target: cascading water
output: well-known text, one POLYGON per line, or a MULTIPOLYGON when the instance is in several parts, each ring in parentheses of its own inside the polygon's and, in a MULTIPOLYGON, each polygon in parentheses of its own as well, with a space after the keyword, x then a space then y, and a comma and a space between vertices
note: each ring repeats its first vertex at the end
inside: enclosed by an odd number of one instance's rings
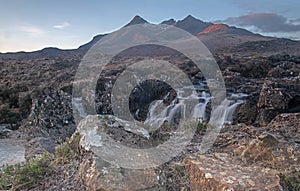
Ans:
MULTIPOLYGON (((236 94, 232 93, 216 108, 212 110, 211 116, 206 116, 208 105, 211 99, 211 96, 204 87, 205 87, 205 83, 200 83, 202 84, 191 87, 186 87, 176 90, 178 96, 172 101, 170 105, 165 105, 164 101, 169 96, 167 95, 161 100, 155 100, 150 104, 148 113, 146 119, 144 123, 147 127, 148 131, 151 132, 159 128, 164 122, 168 122, 169 124, 176 123, 176 119, 182 114, 185 115, 185 101, 191 99, 197 100, 197 104, 195 104, 192 110, 190 119, 194 119, 200 121, 200 122, 209 121, 210 124, 221 128, 225 124, 231 124, 233 120, 233 116, 236 109, 239 105, 243 103, 245 99, 248 95, 241 93, 236 94), (186 92, 192 92, 188 95, 185 95, 186 92), (185 91, 190 90, 192 91, 185 91)), ((73 98, 73 105, 76 112, 80 117, 84 118, 87 116, 87 112, 86 112, 82 102, 82 98, 73 98)))
MULTIPOLYGON (((187 96, 182 96, 183 88, 176 91, 178 95, 169 106, 165 106, 163 100, 156 100, 150 105, 148 114, 146 119, 144 123, 145 124, 155 129, 159 128, 164 122, 170 123, 174 122, 177 115, 176 114, 180 113, 181 109, 185 107, 183 100, 190 99, 194 99, 198 100, 198 104, 195 105, 192 111, 192 118, 200 121, 201 122, 208 119, 208 116, 206 116, 206 112, 209 102, 211 98, 210 94, 206 92, 203 88, 199 89, 198 90, 196 85, 195 87, 184 87, 189 88, 196 89, 196 91, 192 91, 192 94, 187 96)), ((226 124, 231 124, 233 120, 233 116, 235 111, 238 106, 244 102, 244 98, 248 95, 239 93, 241 94, 232 94, 226 99, 216 108, 212 112, 210 116, 209 123, 216 126, 220 127, 226 124)))
POLYGON ((206 116, 206 108, 208 103, 210 99, 210 95, 204 91, 201 94, 200 101, 193 109, 192 113, 192 117, 193 119, 197 119, 201 122, 203 122, 206 116))

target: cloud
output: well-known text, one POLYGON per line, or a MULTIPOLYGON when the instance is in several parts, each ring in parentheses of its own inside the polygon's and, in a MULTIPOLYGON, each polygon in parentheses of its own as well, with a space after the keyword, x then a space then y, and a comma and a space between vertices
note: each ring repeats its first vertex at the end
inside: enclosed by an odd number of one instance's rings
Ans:
POLYGON ((21 25, 17 28, 19 28, 19 31, 27 33, 31 36, 34 37, 40 37, 44 35, 45 33, 46 32, 42 29, 36 26, 28 24, 24 24, 26 25, 21 25))
POLYGON ((300 31, 300 24, 298 23, 297 23, 300 19, 295 19, 292 21, 285 17, 277 14, 275 13, 251 13, 249 14, 237 17, 232 17, 222 21, 223 22, 234 25, 244 27, 252 27, 256 28, 257 32, 269 33, 288 32, 296 32, 300 31))
POLYGON ((293 24, 298 25, 300 24, 300 18, 296 19, 292 19, 289 21, 293 24))
POLYGON ((60 29, 64 29, 70 26, 70 23, 66 22, 63 22, 63 23, 56 25, 53 26, 53 28, 60 29))

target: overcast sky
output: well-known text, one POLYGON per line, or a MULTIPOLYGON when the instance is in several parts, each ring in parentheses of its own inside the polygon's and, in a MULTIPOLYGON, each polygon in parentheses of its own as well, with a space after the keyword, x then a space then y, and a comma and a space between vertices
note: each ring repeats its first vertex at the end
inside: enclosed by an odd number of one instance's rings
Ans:
POLYGON ((154 23, 159 23, 164 20, 172 18, 176 20, 180 20, 190 14, 199 19, 211 22, 223 22, 230 25, 239 26, 250 30, 254 32, 272 36, 283 37, 300 40, 300 0, 225 0, 159 0, 94 0, 0 0, 0 52, 30 51, 41 49, 45 47, 56 47, 64 49, 76 48, 82 44, 88 42, 91 38, 97 34, 102 34, 116 30, 128 23, 135 15, 139 15, 148 21, 154 23))

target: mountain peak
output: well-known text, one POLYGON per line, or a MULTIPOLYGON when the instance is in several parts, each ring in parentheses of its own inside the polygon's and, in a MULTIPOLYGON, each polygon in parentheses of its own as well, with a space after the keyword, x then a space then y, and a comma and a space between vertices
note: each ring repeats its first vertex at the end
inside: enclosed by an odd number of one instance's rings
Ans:
POLYGON ((196 18, 191 15, 186 16, 184 19, 177 22, 176 22, 175 26, 187 31, 194 35, 202 31, 206 28, 212 24, 213 23, 208 23, 203 21, 196 18))
POLYGON ((135 15, 137 16, 134 16, 132 20, 127 24, 126 23, 125 27, 138 24, 149 23, 147 21, 140 16, 139 15, 135 15))
POLYGON ((183 19, 184 20, 199 20, 197 19, 191 15, 190 14, 183 19))

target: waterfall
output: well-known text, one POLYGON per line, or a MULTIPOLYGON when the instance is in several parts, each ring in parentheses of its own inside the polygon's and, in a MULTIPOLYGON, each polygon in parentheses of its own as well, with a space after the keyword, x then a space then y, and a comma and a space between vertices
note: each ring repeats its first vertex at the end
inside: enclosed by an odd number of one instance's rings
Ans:
POLYGON ((223 126, 225 124, 231 124, 232 122, 234 113, 237 107, 245 101, 241 100, 230 100, 230 97, 229 99, 225 99, 217 108, 212 111, 211 117, 209 123, 214 126, 219 127, 223 126))
POLYGON ((201 96, 200 103, 196 104, 194 108, 193 107, 192 116, 193 119, 197 119, 201 122, 203 122, 206 117, 205 112, 206 114, 206 108, 208 103, 210 99, 210 95, 204 91, 203 91, 201 96))
MULTIPOLYGON (((163 100, 157 100, 153 101, 149 108, 149 111, 146 119, 144 123, 152 128, 149 129, 156 129, 160 127, 164 122, 173 123, 181 112, 181 111, 185 112, 184 109, 185 107, 184 100, 191 99, 195 99, 199 102, 194 106, 191 114, 191 118, 198 120, 202 123, 206 118, 207 120, 206 111, 209 102, 211 98, 210 94, 206 92, 202 89, 201 91, 192 91, 192 94, 187 96, 183 96, 184 89, 180 89, 175 92, 177 92, 177 96, 169 106, 165 106, 163 100)), ((244 98, 248 95, 240 93, 238 94, 233 94, 229 95, 227 99, 226 99, 216 108, 212 110, 209 121, 210 124, 216 126, 221 127, 225 124, 231 124, 233 121, 233 116, 237 107, 244 102, 244 98)), ((184 87, 187 88, 194 88, 192 87, 184 87)))
MULTIPOLYGON (((169 124, 176 123, 176 119, 185 114, 185 107, 186 109, 185 101, 191 99, 197 100, 197 104, 193 106, 190 119, 195 119, 201 122, 208 121, 208 116, 206 116, 207 107, 211 99, 211 95, 204 90, 203 86, 197 86, 193 87, 186 87, 176 90, 178 96, 172 101, 170 105, 166 105, 164 101, 168 96, 167 94, 163 99, 154 101, 150 104, 146 119, 143 123, 148 127, 150 132, 155 130, 159 128, 164 122, 168 122, 169 124), (190 95, 186 95, 186 92, 190 92, 190 95), (187 90, 193 90, 191 91, 185 91, 187 90)), ((212 110, 209 121, 210 124, 220 127, 226 124, 231 124, 233 121, 233 116, 237 107, 244 102, 244 98, 249 95, 241 93, 236 94, 232 93, 216 108, 212 110)), ((72 102, 73 106, 77 114, 84 119, 87 115, 82 102, 82 98, 73 98, 72 102)), ((137 110, 136 115, 138 114, 139 110, 137 110)))

